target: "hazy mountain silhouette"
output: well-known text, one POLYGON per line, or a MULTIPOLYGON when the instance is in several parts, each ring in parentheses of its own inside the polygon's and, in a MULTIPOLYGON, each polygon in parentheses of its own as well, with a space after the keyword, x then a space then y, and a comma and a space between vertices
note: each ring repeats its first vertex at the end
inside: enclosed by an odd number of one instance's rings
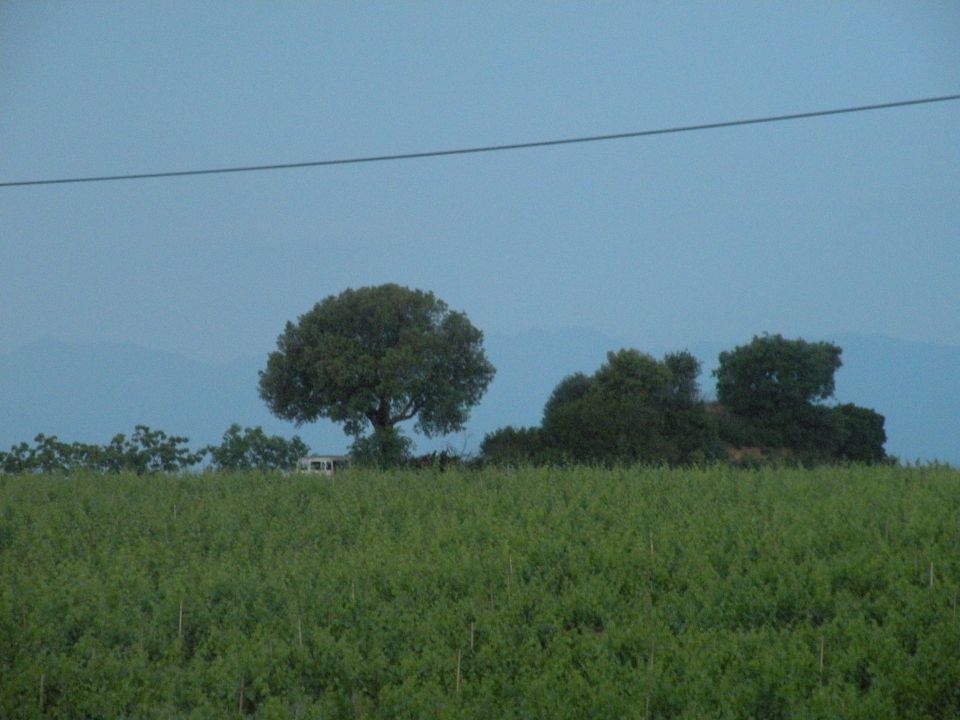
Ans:
MULTIPOLYGON (((39 431, 65 441, 106 442, 117 433, 129 434, 137 423, 172 434, 188 436, 192 448, 218 443, 231 423, 237 422, 245 426, 262 425, 269 433, 287 436, 300 433, 311 447, 322 441, 313 427, 299 429, 270 415, 257 394, 257 373, 264 359, 247 357, 223 364, 204 363, 173 354, 127 344, 101 343, 67 343, 51 340, 43 340, 0 357, 0 388, 5 408, 0 421, 0 447, 6 449, 15 442, 32 440, 39 431)), ((330 425, 322 430, 338 436, 334 450, 343 449, 342 432, 330 425)))
MULTIPOLYGON (((315 451, 342 452, 351 442, 336 425, 326 421, 299 428, 271 416, 257 394, 257 374, 267 355, 242 357, 224 364, 206 363, 129 344, 41 341, 0 356, 0 392, 4 401, 0 421, 0 450, 20 441, 31 441, 40 432, 70 441, 105 443, 116 433, 130 433, 137 423, 189 438, 191 448, 218 443, 230 423, 263 427, 267 432, 288 437, 298 433, 315 451)), ((823 338, 843 347, 843 366, 837 375, 836 399, 875 409, 887 418, 888 451, 905 460, 941 460, 960 465, 960 347, 897 341, 882 337, 846 334, 823 338)), ((714 395, 711 375, 720 351, 748 342, 748 338, 729 343, 698 343, 685 348, 647 348, 590 331, 572 329, 554 332, 534 330, 520 335, 487 335, 486 350, 498 373, 463 434, 430 440, 416 437, 418 452, 447 447, 475 452, 485 433, 506 425, 538 425, 548 395, 561 379, 572 372, 592 373, 605 359, 606 351, 635 346, 660 358, 667 351, 687 349, 703 362, 702 390, 707 397, 714 395)))

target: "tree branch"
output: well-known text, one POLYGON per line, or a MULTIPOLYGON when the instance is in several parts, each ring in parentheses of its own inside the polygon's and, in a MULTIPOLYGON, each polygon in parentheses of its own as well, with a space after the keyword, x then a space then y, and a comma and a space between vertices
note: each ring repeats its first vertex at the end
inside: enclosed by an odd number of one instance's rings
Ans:
POLYGON ((412 418, 419 412, 422 407, 422 405, 416 402, 416 398, 411 398, 410 400, 401 412, 397 415, 390 419, 390 423, 393 424, 412 418))

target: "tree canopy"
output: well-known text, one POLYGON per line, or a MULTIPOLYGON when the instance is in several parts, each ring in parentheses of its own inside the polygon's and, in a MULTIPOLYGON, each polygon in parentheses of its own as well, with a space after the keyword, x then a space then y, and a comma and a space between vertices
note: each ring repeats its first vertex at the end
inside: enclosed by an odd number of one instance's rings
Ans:
POLYGON ((608 353, 606 362, 590 376, 579 371, 564 378, 555 388, 546 403, 540 428, 503 428, 487 435, 480 449, 484 460, 507 464, 567 462, 608 464, 633 462, 683 464, 723 458, 737 460, 742 457, 811 464, 836 461, 879 462, 885 459, 884 417, 875 411, 850 404, 831 406, 824 403, 835 391, 834 373, 841 365, 841 348, 830 343, 786 339, 779 335, 755 336, 751 343, 720 354, 717 387, 719 402, 704 404, 697 384, 702 364, 687 351, 668 354, 661 361, 634 349, 608 353))
POLYGON ((883 416, 869 409, 849 404, 832 407, 821 404, 833 395, 835 387, 834 375, 841 366, 841 348, 833 343, 786 339, 779 335, 754 336, 751 343, 720 354, 716 375, 718 400, 730 415, 721 426, 721 436, 731 445, 787 449, 806 462, 818 462, 840 460, 875 462, 885 459, 883 447, 886 440, 883 416))
MULTIPOLYGON (((391 284, 347 290, 318 303, 295 323, 288 322, 260 375, 259 392, 273 414, 301 425, 324 417, 343 424, 346 433, 358 439, 369 429, 387 445, 398 448, 395 425, 416 418, 415 429, 430 437, 463 429, 471 407, 478 403, 496 372, 482 350, 482 332, 473 326, 464 313, 453 311, 432 293, 391 284)), ((369 438, 363 449, 369 451, 369 438)))
POLYGON ((545 405, 542 427, 522 429, 505 428, 487 436, 482 447, 484 457, 499 462, 517 463, 522 458, 529 462, 565 461, 602 464, 642 462, 686 463, 705 457, 709 451, 712 434, 710 421, 700 401, 697 380, 701 364, 687 352, 669 354, 661 361, 632 348, 608 353, 606 362, 591 376, 580 373, 569 375, 558 384, 545 405))
POLYGON ((12 447, 9 452, 0 452, 0 472, 8 474, 88 471, 109 473, 132 472, 139 474, 162 472, 179 472, 201 462, 205 451, 193 452, 186 447, 189 438, 178 436, 169 436, 161 430, 154 430, 144 425, 136 425, 132 435, 116 434, 108 444, 102 446, 83 442, 65 443, 56 436, 40 434, 35 437, 33 447, 24 441, 12 447))
POLYGON ((784 339, 780 334, 755 336, 748 345, 740 346, 731 351, 719 353, 719 368, 713 372, 717 380, 717 395, 719 402, 732 412, 747 417, 790 411, 832 397, 835 388, 834 374, 841 366, 841 348, 831 343, 784 339))
POLYGON ((268 436, 260 426, 243 428, 234 422, 226 431, 219 446, 209 445, 202 450, 210 455, 213 468, 220 470, 257 470, 261 471, 290 470, 296 467, 298 461, 309 453, 309 447, 296 435, 290 441, 280 436, 268 436))

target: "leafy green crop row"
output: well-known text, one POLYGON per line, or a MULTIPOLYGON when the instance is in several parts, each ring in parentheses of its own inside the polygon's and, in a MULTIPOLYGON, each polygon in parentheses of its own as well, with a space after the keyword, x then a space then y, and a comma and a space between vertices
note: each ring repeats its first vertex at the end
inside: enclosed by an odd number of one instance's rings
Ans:
POLYGON ((574 718, 713 717, 931 718, 960 716, 960 524, 960 472, 947 468, 863 468, 738 470, 720 467, 706 470, 594 469, 349 474, 335 478, 281 475, 0 477, 0 716, 9 718, 324 717, 574 718))

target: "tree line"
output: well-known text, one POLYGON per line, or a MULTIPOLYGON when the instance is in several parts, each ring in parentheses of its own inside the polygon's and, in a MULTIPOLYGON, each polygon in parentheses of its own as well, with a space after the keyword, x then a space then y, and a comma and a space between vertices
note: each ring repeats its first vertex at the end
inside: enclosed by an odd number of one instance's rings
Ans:
POLYGON ((173 435, 138 424, 130 435, 117 434, 105 445, 78 442, 66 443, 55 436, 37 435, 32 445, 22 442, 12 447, 9 452, 0 451, 0 472, 13 474, 54 472, 67 473, 81 471, 112 473, 130 472, 140 474, 155 472, 180 472, 207 462, 209 467, 216 470, 250 470, 263 471, 286 470, 295 467, 299 459, 309 453, 309 447, 298 435, 290 439, 267 435, 261 427, 243 428, 238 424, 232 424, 224 434, 220 445, 208 445, 195 452, 187 448, 188 438, 173 435))
MULTIPOLYGON (((779 335, 764 335, 719 356, 716 403, 704 402, 698 386, 701 363, 687 351, 671 353, 660 360, 629 348, 609 353, 606 362, 590 376, 578 372, 562 380, 546 402, 540 427, 505 427, 484 437, 479 461, 493 463, 651 463, 686 464, 731 459, 756 461, 777 458, 809 463, 844 461, 877 462, 884 460, 884 418, 873 410, 848 404, 832 407, 824 403, 834 392, 834 374, 841 365, 841 348, 830 343, 786 339, 779 335)), ((302 424, 323 417, 342 423, 347 434, 354 437, 352 451, 357 462, 389 466, 410 462, 410 440, 398 429, 401 422, 414 419, 416 429, 429 437, 463 430, 470 408, 477 403, 496 373, 483 352, 481 331, 431 293, 389 284, 349 290, 323 300, 284 329, 260 376, 260 395, 276 416, 302 424)))
MULTIPOLYGON (((702 363, 687 351, 670 353, 659 360, 634 348, 609 352, 605 363, 592 374, 575 373, 561 380, 546 402, 539 427, 505 427, 484 436, 478 462, 498 464, 691 464, 731 459, 740 462, 783 460, 808 464, 843 461, 878 462, 886 460, 884 417, 873 410, 850 404, 832 406, 825 403, 834 394, 834 374, 841 366, 841 348, 831 343, 764 335, 719 356, 716 403, 704 401, 698 384, 702 363)), ((431 292, 387 284, 348 290, 325 299, 285 327, 259 376, 259 394, 273 414, 298 425, 326 418, 341 424, 352 440, 354 463, 386 467, 425 461, 412 457, 412 443, 399 427, 408 420, 428 438, 460 431, 496 373, 483 351, 483 335, 462 312, 453 311, 431 292)), ((87 468, 111 472, 177 471, 197 465, 209 456, 213 468, 230 470, 291 468, 309 450, 302 440, 267 436, 261 429, 232 425, 219 446, 208 446, 196 453, 183 446, 188 440, 138 425, 131 436, 117 435, 106 447, 62 443, 55 437, 38 436, 33 447, 23 443, 0 455, 0 469, 10 472, 87 468)))
POLYGON ((577 372, 560 381, 545 404, 541 426, 521 428, 506 427, 485 436, 480 455, 489 463, 510 464, 586 463, 591 464, 655 463, 677 465, 727 460, 744 463, 786 461, 810 464, 841 462, 877 463, 886 460, 884 417, 873 410, 850 404, 831 406, 823 403, 834 394, 834 374, 841 365, 842 348, 831 343, 786 339, 779 335, 761 335, 744 345, 720 354, 718 367, 713 374, 717 381, 717 401, 704 401, 698 383, 702 364, 687 351, 668 354, 661 360, 631 348, 608 353, 607 360, 592 376, 577 372))

